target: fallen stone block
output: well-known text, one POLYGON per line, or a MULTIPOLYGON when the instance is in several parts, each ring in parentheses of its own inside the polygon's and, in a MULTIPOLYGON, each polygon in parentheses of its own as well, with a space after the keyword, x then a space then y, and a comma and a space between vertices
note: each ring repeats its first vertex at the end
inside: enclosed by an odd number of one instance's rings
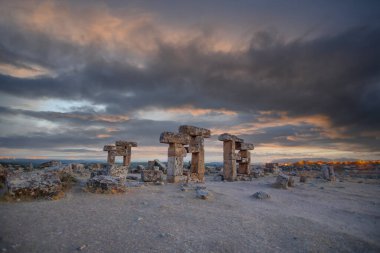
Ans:
POLYGON ((179 127, 179 132, 185 134, 192 136, 201 136, 205 138, 207 138, 211 137, 211 131, 208 129, 198 127, 187 125, 183 125, 179 127))
POLYGON ((271 196, 267 193, 262 191, 260 191, 255 193, 251 196, 254 198, 263 200, 261 199, 269 199, 270 197, 271 196))
POLYGON ((295 180, 293 176, 289 176, 288 185, 288 187, 294 187, 295 185, 295 180))
POLYGON ((300 182, 302 183, 306 183, 308 179, 308 177, 303 175, 301 175, 300 178, 300 182))
POLYGON ((0 183, 4 183, 6 180, 8 172, 7 168, 3 167, 0 163, 0 183))
POLYGON ((63 186, 58 174, 58 173, 49 172, 45 171, 34 171, 30 172, 25 172, 16 174, 12 174, 7 177, 6 182, 7 192, 7 196, 10 196, 12 198, 47 198, 45 197, 53 198, 58 197, 63 195, 63 186))
POLYGON ((141 178, 143 182, 159 182, 163 181, 163 172, 159 170, 142 170, 141 173, 141 178))
POLYGON ((206 200, 206 198, 207 200, 209 196, 209 192, 205 189, 201 189, 197 188, 196 191, 196 197, 202 199, 206 200))
POLYGON ((275 188, 287 189, 288 187, 289 177, 287 175, 281 174, 277 176, 276 181, 273 185, 275 188))
POLYGON ((116 177, 104 175, 99 175, 91 178, 87 181, 87 188, 90 192, 97 193, 122 193, 126 192, 126 190, 125 179, 119 178, 121 177, 116 177))

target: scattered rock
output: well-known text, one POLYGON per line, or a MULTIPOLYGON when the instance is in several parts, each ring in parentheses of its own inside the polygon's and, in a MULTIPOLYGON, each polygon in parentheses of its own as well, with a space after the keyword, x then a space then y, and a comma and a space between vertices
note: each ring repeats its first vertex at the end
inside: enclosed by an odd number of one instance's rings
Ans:
POLYGON ((281 174, 277 176, 276 181, 273 185, 276 188, 287 189, 289 187, 294 187, 295 185, 295 181, 293 176, 289 176, 282 174, 281 174))
POLYGON ((82 251, 83 250, 88 246, 85 244, 77 248, 78 251, 82 251))
POLYGON ((141 178, 143 182, 159 182, 163 181, 163 172, 159 170, 145 170, 141 171, 141 178))
POLYGON ((223 181, 223 175, 216 175, 213 177, 213 181, 217 181, 218 182, 223 181))
POLYGON ((294 187, 295 185, 295 180, 293 176, 289 176, 288 185, 288 187, 294 187))
POLYGON ((270 197, 271 196, 267 193, 262 191, 260 191, 255 193, 251 196, 257 199, 269 199, 270 197))
POLYGON ((208 199, 209 195, 209 193, 206 189, 206 187, 202 187, 198 186, 196 188, 196 197, 202 199, 208 199))
POLYGON ((87 181, 87 188, 90 192, 97 193, 122 193, 126 192, 126 188, 125 181, 123 178, 103 175, 99 175, 91 178, 87 181))
POLYGON ((6 184, 8 192, 7 195, 15 199, 20 198, 43 198, 47 197, 54 198, 62 195, 63 186, 58 174, 53 172, 45 171, 34 171, 32 172, 27 172, 12 174, 7 177, 6 184))
POLYGON ((6 181, 7 176, 8 172, 7 168, 3 167, 0 163, 0 182, 3 183, 6 181))
POLYGON ((306 183, 308 179, 308 177, 303 175, 301 175, 300 178, 300 182, 302 183, 306 183))

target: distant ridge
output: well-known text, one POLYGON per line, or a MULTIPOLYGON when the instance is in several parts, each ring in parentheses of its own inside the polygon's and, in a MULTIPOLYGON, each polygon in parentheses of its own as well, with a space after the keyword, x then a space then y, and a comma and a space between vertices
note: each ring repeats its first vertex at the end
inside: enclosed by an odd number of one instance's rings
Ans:
POLYGON ((274 163, 293 163, 304 160, 305 161, 310 161, 314 162, 318 161, 327 162, 335 161, 342 162, 353 161, 357 161, 361 159, 351 158, 339 158, 335 159, 321 158, 292 158, 286 159, 286 158, 284 159, 276 159, 271 161, 274 163))

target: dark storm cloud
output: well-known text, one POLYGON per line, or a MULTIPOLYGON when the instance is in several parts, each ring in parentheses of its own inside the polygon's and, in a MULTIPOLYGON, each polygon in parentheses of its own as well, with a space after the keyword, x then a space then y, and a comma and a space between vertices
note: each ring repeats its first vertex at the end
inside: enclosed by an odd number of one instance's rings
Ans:
MULTIPOLYGON (((211 48, 213 32, 208 31, 184 43, 166 43, 155 30, 156 50, 140 62, 142 67, 127 61, 130 54, 126 49, 116 49, 111 57, 105 43, 96 42, 80 45, 37 31, 25 29, 17 24, 0 24, 0 62, 22 68, 29 68, 33 64, 49 69, 52 74, 30 78, 21 78, 0 73, 0 92, 30 99, 53 98, 72 100, 85 100, 97 104, 106 105, 106 115, 130 115, 139 110, 154 108, 165 109, 191 105, 195 108, 225 109, 239 112, 236 125, 249 119, 256 123, 257 111, 286 111, 289 117, 324 115, 331 121, 331 127, 340 127, 341 135, 350 136, 339 141, 375 149, 380 148, 376 134, 380 128, 380 25, 375 23, 352 28, 334 35, 324 35, 311 39, 284 39, 280 33, 264 31, 253 34, 245 50, 233 50, 229 52, 216 51, 211 48)), ((120 130, 111 134, 114 138, 132 136, 148 146, 164 130, 176 131, 178 125, 189 122, 155 121, 128 119, 112 122, 98 117, 97 113, 73 108, 73 112, 66 113, 54 112, 40 112, 2 107, 0 111, 2 115, 18 114, 51 121, 62 121, 78 126, 86 125, 89 120, 93 126, 116 126, 120 130)), ((313 125, 297 126, 284 126, 274 128, 264 128, 265 132, 245 136, 259 144, 273 142, 287 146, 307 144, 312 145, 328 145, 332 140, 320 134, 322 130, 311 131, 313 125), (287 136, 304 136, 290 141, 287 136)), ((100 144, 107 140, 94 137, 105 131, 84 129, 76 136, 70 131, 60 135, 45 135, 41 133, 25 137, 15 136, 1 137, 0 146, 9 148, 36 145, 47 147, 81 144, 85 145, 100 144)), ((218 127, 218 122, 197 122, 193 118, 191 123, 209 127, 218 127)))

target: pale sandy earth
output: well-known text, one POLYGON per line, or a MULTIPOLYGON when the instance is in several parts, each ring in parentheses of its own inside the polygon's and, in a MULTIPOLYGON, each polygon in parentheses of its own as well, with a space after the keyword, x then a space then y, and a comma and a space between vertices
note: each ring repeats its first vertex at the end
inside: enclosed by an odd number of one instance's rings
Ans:
POLYGON ((206 182, 207 189, 214 196, 207 200, 196 199, 194 190, 183 192, 178 185, 172 184, 161 186, 152 185, 129 189, 129 193, 122 195, 101 195, 84 192, 79 184, 70 190, 64 199, 56 201, 42 201, 10 203, 0 203, 0 251, 9 252, 78 252, 77 248, 85 245, 81 252, 380 252, 380 185, 348 182, 322 183, 315 180, 305 184, 297 183, 297 187, 286 190, 281 190, 270 187, 270 183, 275 181, 275 177, 265 177, 249 182, 206 182), (270 200, 257 200, 249 196, 258 191, 264 191, 272 195, 270 200))

